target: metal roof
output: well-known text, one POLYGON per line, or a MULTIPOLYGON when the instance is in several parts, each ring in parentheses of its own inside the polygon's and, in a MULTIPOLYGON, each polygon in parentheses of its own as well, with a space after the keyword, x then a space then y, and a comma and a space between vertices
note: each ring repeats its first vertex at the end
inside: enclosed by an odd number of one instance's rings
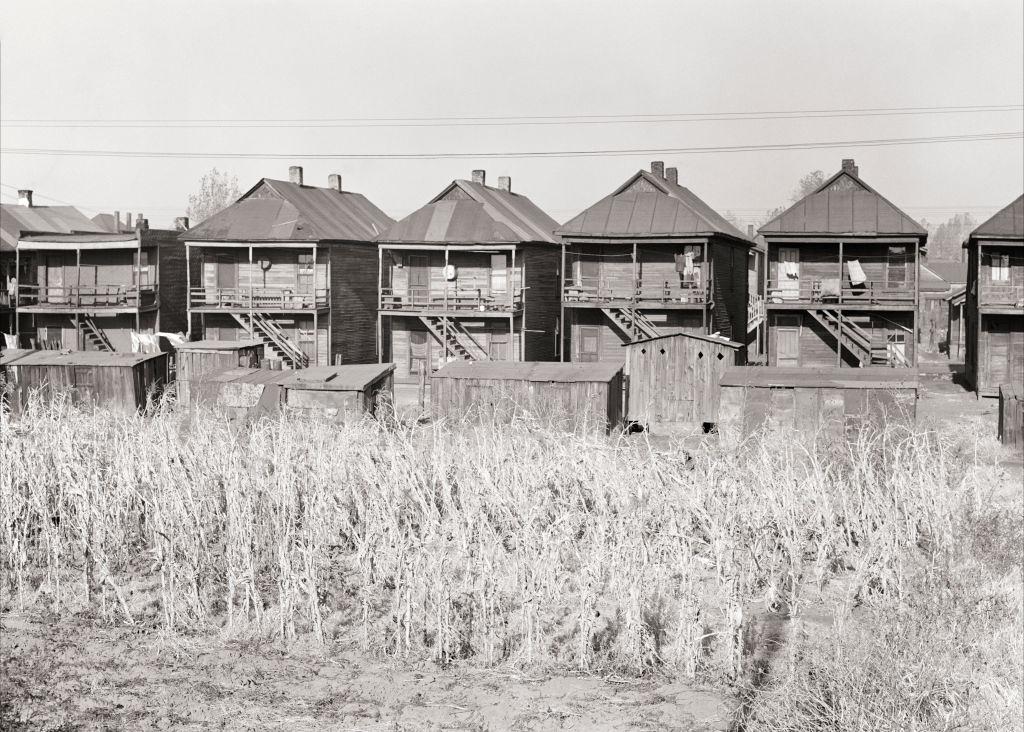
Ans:
POLYGON ((178 236, 183 241, 316 241, 323 240, 372 241, 394 221, 361 194, 264 178, 232 205, 178 236))
POLYGON ((630 342, 622 344, 622 347, 627 347, 634 344, 643 343, 669 338, 673 338, 680 337, 696 339, 736 349, 743 347, 743 344, 731 340, 721 336, 717 336, 692 333, 677 332, 651 337, 640 338, 630 342))
POLYGON ((165 353, 139 353, 117 352, 35 350, 26 352, 20 351, 4 352, 4 356, 0 359, 0 366, 14 365, 19 366, 81 366, 116 367, 133 366, 148 360, 167 357, 165 353))
POLYGON ((945 282, 951 285, 965 284, 967 281, 967 262, 939 261, 930 261, 922 265, 922 269, 927 268, 927 270, 934 274, 945 282))
POLYGON ((318 366, 292 371, 280 384, 287 389, 325 391, 362 391, 395 370, 395 365, 391 363, 373 363, 336 366, 318 366))
POLYGON ((918 388, 918 377, 912 370, 883 367, 851 368, 764 367, 727 367, 719 381, 721 386, 742 386, 788 388, 804 387, 821 388, 918 388))
POLYGON ((280 383, 289 375, 288 371, 241 367, 237 367, 211 372, 203 375, 202 381, 209 383, 234 383, 257 384, 271 384, 280 383))
POLYGON ((109 233, 69 234, 35 234, 22 236, 19 241, 30 242, 69 243, 99 243, 122 242, 137 242, 138 238, 135 234, 119 233, 109 233))
POLYGON ((529 242, 558 243, 553 233, 559 224, 523 195, 461 179, 454 181, 426 205, 397 222, 379 237, 377 241, 411 243, 452 243, 463 244, 486 243, 524 243, 529 242))
POLYGON ((558 234, 570 237, 574 235, 593 236, 701 236, 724 235, 749 244, 751 240, 690 190, 641 169, 614 192, 583 211, 558 229, 558 234))
POLYGON ((624 364, 600 362, 594 363, 517 362, 516 362, 483 361, 479 362, 451 362, 433 374, 433 378, 477 379, 484 380, 513 380, 535 382, 557 382, 562 383, 585 382, 609 382, 622 371, 624 364))
POLYGON ((105 213, 100 213, 94 216, 90 219, 104 230, 113 233, 118 233, 124 228, 123 224, 119 226, 114 217, 113 214, 105 213))
POLYGON ((910 235, 924 238, 928 234, 923 227, 864 182, 857 174, 850 170, 840 170, 815 190, 763 225, 758 231, 763 234, 809 234, 910 235))
POLYGON ((29 233, 57 233, 90 232, 103 233, 105 229, 72 206, 26 206, 15 204, 0 204, 0 250, 14 251, 19 239, 29 233))
POLYGON ((263 345, 263 342, 252 340, 219 340, 205 339, 207 340, 190 341, 178 346, 176 350, 201 351, 222 351, 235 350, 263 345))
POLYGON ((1022 195, 979 226, 970 234, 970 238, 981 237, 1020 239, 1024 239, 1024 195, 1022 195))

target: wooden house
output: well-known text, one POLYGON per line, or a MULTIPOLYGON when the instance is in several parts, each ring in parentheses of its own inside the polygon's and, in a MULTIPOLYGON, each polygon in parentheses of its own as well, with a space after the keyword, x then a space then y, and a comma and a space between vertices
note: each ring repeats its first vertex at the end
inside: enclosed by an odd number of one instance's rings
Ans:
POLYGON ((948 325, 949 327, 951 296, 965 287, 967 268, 966 262, 930 261, 921 264, 920 271, 918 322, 918 346, 925 351, 937 354, 949 341, 948 325))
POLYGON ((743 343, 758 324, 749 289, 752 242, 692 192, 678 184, 677 170, 655 161, 650 172, 640 170, 611 193, 563 225, 558 232, 562 242, 562 282, 561 313, 564 338, 561 343, 561 359, 578 362, 622 361, 621 345, 639 338, 678 332, 721 335, 743 343))
POLYGON ((340 176, 330 175, 328 188, 304 185, 302 167, 292 166, 289 181, 262 179, 235 203, 182 234, 188 260, 188 314, 191 337, 201 340, 259 340, 265 344, 267 357, 281 360, 286 368, 377 361, 375 330, 377 252, 373 240, 394 222, 361 194, 343 190, 340 176))
POLYGON ((176 348, 176 383, 179 402, 186 404, 191 401, 190 390, 193 385, 203 381, 206 376, 228 369, 239 368, 259 368, 264 360, 264 346, 262 342, 249 340, 239 341, 202 340, 186 342, 176 348))
POLYGON ((979 396, 995 396, 1001 383, 1024 383, 1024 196, 1021 196, 973 231, 964 245, 968 253, 967 298, 965 309, 966 331, 966 349, 965 370, 967 379, 979 396))
POLYGON ((919 256, 928 235, 924 228, 865 183, 852 159, 845 159, 840 170, 812 192, 760 228, 767 244, 766 300, 768 365, 782 367, 915 366, 917 359, 919 256))
POLYGON ((650 338, 641 338, 626 345, 628 382, 627 421, 641 425, 653 432, 684 430, 688 428, 714 425, 718 420, 720 379, 726 369, 737 365, 744 345, 727 339, 697 334, 677 333, 650 338))
POLYGON ((727 443, 733 443, 761 429, 783 428, 811 435, 822 433, 833 438, 842 437, 848 428, 882 429, 888 423, 912 423, 916 418, 917 374, 909 370, 884 367, 867 367, 862 369, 791 367, 747 367, 726 369, 720 380, 721 392, 718 426, 719 433, 727 443))
POLYGON ((960 287, 946 297, 946 306, 948 318, 946 331, 947 355, 951 361, 960 361, 965 359, 966 351, 966 328, 965 309, 967 297, 966 287, 960 287))
POLYGON ((507 421, 517 416, 534 418, 546 425, 569 430, 609 430, 621 425, 623 386, 622 363, 571 364, 538 362, 502 363, 491 361, 471 363, 461 361, 449 363, 431 377, 431 410, 434 418, 471 419, 481 418, 507 421))
POLYGON ((424 206, 395 224, 379 237, 379 274, 378 333, 381 361, 396 363, 395 380, 400 383, 415 383, 450 361, 544 361, 557 359, 558 305, 558 245, 553 233, 558 224, 523 194, 512 192, 510 178, 500 176, 497 188, 486 185, 485 171, 476 170, 471 180, 454 180, 424 206))
POLYGON ((126 413, 134 413, 146 406, 152 396, 159 395, 167 382, 168 358, 167 353, 116 353, 83 351, 13 350, 0 357, 0 368, 11 389, 10 402, 15 412, 21 411, 28 404, 31 393, 38 393, 45 402, 65 393, 76 403, 126 413))

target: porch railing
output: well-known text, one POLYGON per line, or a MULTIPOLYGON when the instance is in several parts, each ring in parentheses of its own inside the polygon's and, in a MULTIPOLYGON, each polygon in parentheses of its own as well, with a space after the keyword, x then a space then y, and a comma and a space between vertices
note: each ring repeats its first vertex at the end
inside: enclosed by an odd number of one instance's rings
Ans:
POLYGON ((639 304, 702 304, 708 301, 709 293, 701 282, 686 282, 658 280, 651 278, 622 282, 612 282, 597 278, 574 278, 566 280, 563 290, 563 299, 567 302, 582 302, 595 303, 624 301, 639 304))
POLYGON ((987 282, 980 283, 979 306, 993 306, 1024 307, 1024 285, 1018 285, 987 282))
POLYGON ((328 306, 330 301, 330 292, 328 288, 317 289, 306 292, 299 292, 289 288, 232 288, 199 287, 190 289, 190 303, 193 308, 220 309, 285 310, 298 310, 324 308, 328 306))
POLYGON ((158 285, 76 285, 70 286, 18 285, 18 307, 35 306, 39 307, 68 308, 141 307, 155 304, 158 291, 158 285))
POLYGON ((380 307, 384 310, 427 310, 497 312, 513 312, 522 308, 525 288, 502 292, 489 291, 483 288, 381 288, 380 307))
POLYGON ((877 281, 867 281, 859 285, 853 285, 838 278, 795 278, 768 279, 766 292, 767 302, 772 304, 791 303, 892 304, 913 303, 915 296, 913 283, 900 284, 877 281))

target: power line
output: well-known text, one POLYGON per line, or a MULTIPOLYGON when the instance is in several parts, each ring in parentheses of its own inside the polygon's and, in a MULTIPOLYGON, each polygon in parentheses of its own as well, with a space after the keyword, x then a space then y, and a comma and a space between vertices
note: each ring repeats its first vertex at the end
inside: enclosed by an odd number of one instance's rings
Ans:
POLYGON ((673 148, 574 150, 515 152, 384 153, 252 153, 169 151, 95 150, 42 148, 0 148, 0 153, 10 155, 145 158, 228 159, 385 160, 426 160, 441 159, 614 157, 648 155, 672 155, 763 151, 868 147, 1019 139, 1024 138, 1023 131, 910 138, 886 138, 858 140, 673 148))
POLYGON ((261 119, 124 119, 118 120, 96 119, 9 119, 0 121, 0 126, 23 128, 211 128, 224 127, 239 128, 262 127, 428 127, 550 125, 609 124, 634 124, 789 119, 800 119, 944 114, 994 113, 1024 111, 1024 105, 1018 104, 992 105, 826 109, 767 111, 695 112, 648 114, 506 116, 380 117, 261 119))

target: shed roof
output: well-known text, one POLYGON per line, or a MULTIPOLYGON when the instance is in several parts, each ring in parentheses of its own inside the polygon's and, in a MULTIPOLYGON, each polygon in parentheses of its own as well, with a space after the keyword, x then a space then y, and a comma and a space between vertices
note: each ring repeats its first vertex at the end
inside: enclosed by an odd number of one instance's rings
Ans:
POLYGON ((281 383, 284 388, 323 391, 361 391, 394 371, 396 366, 391 363, 378 364, 374 363, 337 366, 320 366, 292 371, 281 383))
POLYGON ((166 358, 166 353, 140 353, 118 352, 38 350, 26 351, 11 350, 11 352, 5 351, 0 360, 0 366, 12 365, 23 366, 73 366, 118 367, 133 366, 152 359, 166 358))
POLYGON ((884 367, 850 368, 763 367, 743 367, 726 367, 720 380, 720 386, 840 388, 917 388, 919 378, 912 370, 896 369, 884 367))
POLYGON ((653 337, 640 338, 622 345, 626 347, 631 345, 670 338, 683 338, 700 340, 736 349, 743 347, 743 344, 732 341, 722 336, 678 332, 661 335, 653 337))
POLYGON ((237 367, 212 372, 204 375, 203 381, 209 383, 235 383, 258 384, 279 384, 289 375, 288 371, 264 369, 260 368, 237 367))
POLYGON ((923 227, 863 181, 853 169, 841 169, 812 192, 760 227, 759 232, 764 234, 883 235, 909 235, 924 238, 928 234, 923 227))
POLYGON ((238 201, 179 236, 182 241, 314 241, 325 240, 372 241, 394 221, 361 194, 264 178, 243 195, 238 201))
POLYGON ((688 189, 641 169, 613 192, 571 219, 557 230, 561 236, 702 236, 723 235, 750 244, 750 240, 726 219, 688 189))
POLYGON ((253 340, 216 340, 209 339, 186 342, 176 348, 177 350, 196 351, 222 351, 235 350, 263 345, 262 342, 253 340))
POLYGON ((579 382, 609 382, 623 369, 623 363, 575 363, 484 361, 480 362, 451 362, 433 374, 433 378, 476 379, 487 380, 516 380, 520 381, 572 383, 579 382))
POLYGON ((966 301, 966 286, 961 286, 956 288, 948 295, 944 299, 952 305, 956 306, 962 304, 966 301))
POLYGON ((104 232, 105 229, 72 206, 26 206, 15 204, 0 204, 0 250, 15 250, 18 240, 27 234, 36 233, 104 232))
POLYGON ((424 206, 397 222, 379 237, 379 241, 411 243, 524 243, 529 242, 558 243, 553 233, 559 224, 524 195, 460 179, 454 181, 424 206))
POLYGON ((980 225, 971 233, 970 238, 983 237, 1017 239, 1024 239, 1024 194, 1023 194, 980 225))

